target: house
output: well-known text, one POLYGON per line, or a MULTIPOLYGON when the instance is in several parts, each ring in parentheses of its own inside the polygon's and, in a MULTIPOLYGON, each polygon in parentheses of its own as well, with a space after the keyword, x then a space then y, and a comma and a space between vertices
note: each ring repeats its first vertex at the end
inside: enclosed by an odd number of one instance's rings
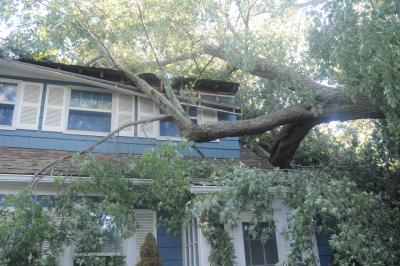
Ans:
MULTIPOLYGON (((85 148, 112 130, 129 121, 144 119, 160 115, 160 109, 125 78, 121 72, 108 69, 40 62, 0 60, 0 200, 5 195, 15 193, 27 185, 37 170, 58 158, 85 148)), ((140 248, 148 231, 153 233, 157 240, 164 266, 189 266, 208 265, 209 245, 194 221, 192 225, 182 229, 182 234, 174 237, 167 235, 165 228, 157 228, 157 214, 150 210, 137 210, 138 231, 130 238, 124 240, 109 238, 119 243, 117 252, 111 252, 105 245, 104 250, 93 252, 92 256, 124 256, 127 265, 135 265, 138 258, 140 248)), ((200 99, 195 105, 192 101, 183 102, 191 120, 199 124, 225 120, 234 120, 241 111, 234 98, 239 86, 235 83, 205 79, 177 78, 171 86, 175 89, 182 88, 195 81, 193 89, 200 99)), ((290 245, 281 233, 287 225, 288 209, 277 199, 273 204, 276 227, 275 238, 263 244, 260 240, 249 240, 246 234, 246 227, 250 217, 244 212, 241 217, 241 225, 229 232, 234 240, 238 265, 272 265, 285 260, 290 245)), ((96 148, 94 152, 109 160, 120 160, 127 156, 142 154, 147 149, 161 144, 168 140, 178 141, 182 139, 178 129, 170 118, 148 124, 135 126, 121 130, 117 143, 111 139, 96 148)), ((241 149, 238 138, 230 137, 197 145, 206 157, 221 159, 236 158, 250 151, 241 149)), ((55 195, 52 174, 41 179, 37 189, 37 195, 55 195)), ((59 263, 64 266, 73 266, 75 257, 80 254, 71 247, 66 247, 59 263)), ((162 83, 154 74, 142 74, 141 78, 162 91, 162 83)), ((202 184, 193 184, 190 191, 194 194, 200 194, 212 191, 215 187, 202 184)), ((196 157, 198 153, 194 152, 186 155, 196 157)), ((248 160, 255 164, 257 160, 252 158, 248 160)))

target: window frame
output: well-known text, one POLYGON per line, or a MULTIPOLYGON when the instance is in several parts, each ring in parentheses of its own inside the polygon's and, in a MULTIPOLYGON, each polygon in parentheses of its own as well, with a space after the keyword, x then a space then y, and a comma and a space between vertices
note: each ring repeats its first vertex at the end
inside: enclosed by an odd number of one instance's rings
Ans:
MULTIPOLYGON (((190 120, 195 119, 197 122, 197 124, 200 124, 202 120, 202 114, 201 107, 196 105, 190 104, 182 104, 183 109, 192 107, 196 108, 196 117, 192 116, 189 115, 189 110, 187 110, 188 116, 188 117, 190 120)), ((158 126, 157 127, 157 139, 160 140, 180 141, 184 141, 187 139, 181 136, 180 137, 176 136, 161 136, 161 120, 160 120, 158 121, 157 122, 158 126)), ((159 110, 158 116, 163 114, 160 108, 158 108, 159 110)))
POLYGON ((13 105, 14 107, 13 113, 11 121, 11 125, 0 125, 0 130, 16 130, 16 129, 18 110, 20 108, 21 94, 22 89, 23 81, 17 80, 0 78, 0 83, 3 83, 16 84, 16 97, 15 102, 0 102, 0 104, 9 105, 13 105))
MULTIPOLYGON (((261 247, 263 252, 262 256, 264 260, 265 263, 263 265, 267 266, 271 266, 275 265, 279 262, 278 249, 278 245, 276 240, 276 236, 275 229, 272 236, 274 241, 273 240, 273 244, 275 244, 276 253, 276 257, 278 260, 276 263, 267 263, 268 258, 266 252, 266 248, 267 242, 263 243, 260 239, 251 239, 249 235, 247 235, 248 238, 245 237, 245 232, 244 227, 249 225, 251 224, 247 222, 243 222, 241 223, 243 234, 243 239, 244 243, 247 242, 249 253, 250 265, 247 265, 247 260, 246 262, 246 266, 252 266, 259 265, 252 262, 254 258, 252 255, 252 248, 251 241, 260 241, 261 247)), ((246 256, 246 247, 245 249, 245 258, 246 256)), ((271 240, 270 238, 268 241, 271 240)), ((246 246, 246 244, 243 245, 246 246)))
MULTIPOLYGON (((277 245, 278 261, 277 265, 283 264, 287 261, 287 257, 290 247, 289 240, 284 237, 284 233, 288 227, 287 223, 288 216, 290 213, 290 209, 286 206, 282 200, 276 199, 272 201, 273 218, 275 225, 275 236, 277 245)), ((243 230, 242 223, 251 223, 251 214, 248 210, 241 213, 237 222, 237 226, 233 228, 226 228, 233 240, 236 257, 236 261, 238 265, 246 265, 245 255, 244 240, 243 230)))
MULTIPOLYGON (((126 257, 127 259, 127 254, 125 254, 125 246, 126 246, 125 242, 133 238, 132 236, 127 239, 125 239, 121 236, 119 236, 120 247, 118 251, 104 252, 100 251, 88 252, 80 252, 78 251, 76 246, 72 246, 66 247, 64 249, 64 255, 66 255, 66 260, 63 260, 60 265, 63 266, 73 266, 75 261, 76 257, 82 256, 87 257, 123 257, 125 261, 126 257)), ((79 226, 79 217, 78 217, 75 222, 76 222, 76 226, 79 226)))
POLYGON ((182 232, 182 247, 183 251, 182 254, 183 266, 200 266, 202 261, 201 260, 201 254, 202 256, 201 249, 201 229, 198 225, 197 219, 195 217, 190 224, 183 225, 182 232), (190 239, 187 232, 190 232, 191 237, 190 239), (187 242, 189 238, 191 241, 187 242))
POLYGON ((210 93, 204 92, 199 92, 199 96, 200 100, 205 100, 201 98, 202 95, 206 95, 215 96, 216 98, 216 102, 219 103, 229 103, 233 104, 237 101, 231 102, 221 101, 220 102, 219 97, 229 97, 235 99, 235 95, 217 94, 210 93))
POLYGON ((99 88, 83 87, 71 86, 67 86, 68 90, 66 97, 65 108, 66 115, 65 113, 65 119, 63 127, 64 128, 63 133, 66 134, 84 135, 95 136, 105 136, 111 132, 114 129, 116 121, 115 117, 116 115, 116 96, 114 92, 109 92, 99 88), (91 112, 98 113, 110 113, 111 117, 110 127, 110 131, 105 132, 101 131, 90 131, 80 130, 68 129, 68 125, 70 113, 71 110, 91 112), (97 109, 89 108, 71 107, 71 98, 72 90, 78 90, 83 91, 103 93, 107 93, 111 94, 111 110, 97 109))

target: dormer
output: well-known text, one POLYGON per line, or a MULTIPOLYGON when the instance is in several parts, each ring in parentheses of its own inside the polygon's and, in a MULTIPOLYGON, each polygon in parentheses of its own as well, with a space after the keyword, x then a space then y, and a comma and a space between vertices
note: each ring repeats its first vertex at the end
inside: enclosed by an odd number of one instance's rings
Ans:
MULTIPOLYGON (((0 60, 0 140, 7 146, 13 143, 11 134, 1 130, 15 130, 14 136, 22 135, 27 138, 27 142, 18 142, 16 146, 24 148, 41 148, 73 151, 78 150, 100 136, 104 136, 124 123, 158 116, 162 113, 156 104, 131 83, 122 72, 110 69, 39 62, 27 62, 0 60)), ((230 82, 206 79, 186 78, 174 78, 171 84, 188 116, 193 123, 204 124, 225 120, 234 120, 240 113, 239 105, 235 101, 235 95, 240 85, 230 82)), ((126 128, 119 133, 119 142, 124 143, 116 152, 141 154, 150 145, 157 145, 166 140, 178 141, 182 140, 181 134, 172 119, 165 119, 155 122, 126 128)), ((237 138, 228 138, 201 145, 214 157, 230 158, 239 156, 239 147, 237 138)), ((159 90, 164 92, 165 84, 152 73, 140 74, 140 77, 159 90)), ((100 149, 103 152, 114 152, 111 144, 100 149)))

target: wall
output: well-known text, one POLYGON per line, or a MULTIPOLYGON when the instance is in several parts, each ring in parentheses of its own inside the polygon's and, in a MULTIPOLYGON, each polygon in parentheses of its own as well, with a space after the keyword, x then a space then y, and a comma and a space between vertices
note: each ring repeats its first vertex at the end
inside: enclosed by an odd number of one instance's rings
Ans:
MULTIPOLYGON (((40 114, 39 125, 39 130, 0 130, 0 147, 8 147, 36 149, 42 149, 64 151, 78 151, 83 149, 94 143, 102 137, 98 136, 69 134, 53 132, 48 132, 42 131, 43 112, 44 98, 46 94, 44 91, 40 114)), ((135 155, 142 154, 146 149, 160 145, 166 141, 152 138, 128 137, 118 137, 110 139, 106 142, 98 147, 94 152, 131 154, 135 155)), ((240 149, 237 137, 221 139, 217 142, 200 143, 197 145, 200 149, 207 157, 216 158, 236 158, 240 157, 240 149)), ((6 75, 0 75, 0 78, 13 79, 34 82, 44 83, 44 89, 45 91, 48 84, 57 84, 66 85, 66 83, 58 81, 33 78, 28 78, 6 75)), ((199 154, 193 150, 188 150, 185 155, 192 156, 199 156, 199 154)), ((89 87, 87 85, 78 83, 68 82, 69 85, 89 87)))

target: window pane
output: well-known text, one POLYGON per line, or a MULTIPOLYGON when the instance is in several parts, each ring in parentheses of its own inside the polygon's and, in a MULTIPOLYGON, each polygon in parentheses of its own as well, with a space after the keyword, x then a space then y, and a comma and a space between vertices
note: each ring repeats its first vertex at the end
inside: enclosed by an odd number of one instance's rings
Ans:
POLYGON ((76 90, 72 90, 71 93, 71 99, 70 106, 72 107, 87 108, 94 109, 111 110, 112 104, 112 94, 108 93, 93 92, 89 91, 76 90))
POLYGON ((218 121, 231 121, 236 120, 236 115, 231 113, 222 112, 218 111, 218 121))
POLYGON ((105 132, 109 132, 111 128, 111 114, 109 113, 93 112, 73 110, 70 110, 69 114, 68 125, 68 129, 72 130, 93 131, 105 132))
POLYGON ((181 137, 181 133, 179 129, 176 125, 172 118, 168 118, 160 120, 160 136, 168 136, 177 137, 181 137))
POLYGON ((245 255, 246 265, 252 265, 251 262, 251 257, 250 250, 249 241, 248 239, 244 239, 244 245, 245 255))
POLYGON ((275 264, 279 262, 277 247, 276 238, 274 233, 271 237, 264 245, 265 252, 266 256, 266 260, 267 264, 275 264))
POLYGON ((218 96, 218 98, 219 102, 234 103, 235 103, 235 97, 233 96, 218 96))
POLYGON ((16 98, 16 90, 17 86, 16 84, 4 83, 0 83, 0 102, 15 102, 16 98))
POLYGON ((187 107, 189 108, 186 107, 185 109, 187 112, 189 117, 197 117, 197 108, 192 106, 187 107))
MULTIPOLYGON (((243 223, 243 235, 245 252, 246 262, 246 266, 253 266, 260 265, 264 266, 269 265, 274 265, 279 262, 277 248, 276 238, 274 233, 269 240, 264 243, 260 239, 260 234, 255 238, 250 235, 249 229, 249 223, 243 223)), ((261 223, 259 227, 262 229, 267 227, 267 223, 261 223)))
POLYGON ((13 115, 14 107, 13 105, 0 104, 0 125, 11 125, 12 123, 12 119, 13 115))
POLYGON ((118 232, 112 216, 107 214, 98 214, 90 213, 85 217, 81 217, 79 228, 87 233, 92 234, 96 236, 94 242, 89 245, 87 242, 79 243, 77 246, 77 253, 120 253, 122 250, 122 239, 118 232))
POLYGON ((209 95, 201 94, 201 99, 209 101, 216 101, 216 95, 209 95))
POLYGON ((263 243, 262 245, 261 240, 250 240, 250 246, 252 262, 252 265, 265 265, 264 252, 263 247, 263 243))

